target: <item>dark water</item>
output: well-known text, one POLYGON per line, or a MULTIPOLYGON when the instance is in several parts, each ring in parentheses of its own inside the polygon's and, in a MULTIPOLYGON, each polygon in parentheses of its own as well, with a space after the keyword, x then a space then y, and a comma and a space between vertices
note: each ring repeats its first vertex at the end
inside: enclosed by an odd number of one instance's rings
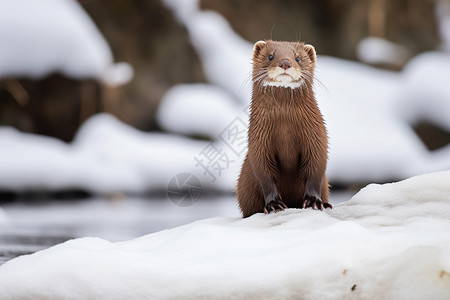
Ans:
MULTIPOLYGON (((106 239, 113 242, 133 239, 147 234, 187 224, 197 220, 214 217, 241 217, 234 196, 223 196, 225 197, 202 198, 192 206, 184 207, 177 206, 165 198, 118 198, 112 200, 103 198, 63 201, 50 200, 39 204, 35 203, 31 204, 26 203, 2 205, 1 208, 4 212, 7 220, 0 213, 0 265, 11 259, 21 255, 30 254, 74 238, 91 236, 106 239)), ((336 195, 330 200, 334 204, 350 199, 351 194, 344 193, 336 195)))
POLYGON ((0 265, 11 259, 21 255, 34 253, 35 252, 66 241, 73 237, 65 236, 39 236, 41 237, 34 236, 11 234, 5 234, 0 237, 0 265))

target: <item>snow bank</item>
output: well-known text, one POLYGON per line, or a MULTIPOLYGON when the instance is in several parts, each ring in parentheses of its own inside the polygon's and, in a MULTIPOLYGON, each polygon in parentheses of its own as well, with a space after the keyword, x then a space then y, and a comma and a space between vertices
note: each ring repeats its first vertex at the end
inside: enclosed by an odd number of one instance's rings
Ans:
POLYGON ((289 298, 320 299, 450 299, 450 237, 448 229, 450 225, 450 171, 416 177, 398 183, 382 185, 369 185, 349 201, 336 206, 331 210, 320 211, 291 209, 271 215, 258 214, 246 219, 236 218, 217 218, 200 221, 181 227, 152 234, 128 242, 113 243, 97 238, 86 238, 73 240, 34 254, 13 259, 0 267, 0 293, 3 299, 144 299, 178 298, 188 299, 243 298, 285 299, 289 298))
POLYGON ((117 192, 140 193, 155 190, 165 190, 167 185, 174 176, 183 172, 189 172, 197 175, 204 188, 213 187, 219 190, 231 190, 234 185, 237 170, 233 172, 226 172, 214 183, 202 174, 203 170, 197 167, 195 158, 208 146, 208 142, 191 140, 186 138, 154 133, 144 133, 122 123, 113 117, 105 114, 101 114, 92 117, 82 125, 72 144, 67 144, 53 138, 23 133, 9 127, 0 127, 0 139, 5 146, 0 148, 0 189, 20 191, 27 190, 52 190, 81 189, 97 193, 112 193, 117 192))
POLYGON ((210 11, 199 12, 191 18, 186 24, 192 44, 199 55, 202 63, 205 74, 210 82, 222 87, 235 95, 239 101, 245 105, 249 102, 251 91, 251 59, 253 45, 247 42, 234 32, 228 22, 220 14, 210 11))
POLYGON ((236 102, 241 104, 246 107, 250 101, 251 89, 251 57, 253 45, 248 42, 234 32, 229 24, 224 17, 217 13, 212 11, 200 11, 198 6, 198 0, 164 0, 165 5, 172 10, 180 22, 186 26, 190 37, 191 43, 198 54, 208 81, 225 89, 236 97, 236 102))
POLYGON ((113 85, 122 84, 129 81, 132 76, 131 66, 123 63, 114 67, 111 49, 93 22, 77 1, 69 0, 48 0, 44 1, 24 0, 9 1, 5 0, 0 0, 0 41, 0 77, 27 77, 40 78, 54 72, 60 72, 70 77, 79 78, 94 77, 113 85))

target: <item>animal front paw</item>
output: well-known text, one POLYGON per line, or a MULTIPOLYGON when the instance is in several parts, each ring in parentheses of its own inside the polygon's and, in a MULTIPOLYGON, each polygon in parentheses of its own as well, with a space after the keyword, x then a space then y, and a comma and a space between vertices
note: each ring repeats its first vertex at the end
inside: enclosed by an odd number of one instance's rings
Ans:
POLYGON ((324 203, 320 198, 313 196, 306 195, 305 199, 303 201, 302 208, 306 209, 306 208, 310 207, 315 210, 315 209, 319 209, 322 210, 325 208, 332 208, 332 205, 328 203, 324 203))
POLYGON ((265 214, 269 214, 272 211, 276 212, 284 210, 286 208, 288 208, 284 202, 280 199, 276 199, 278 200, 273 200, 266 204, 264 208, 264 212, 265 214))

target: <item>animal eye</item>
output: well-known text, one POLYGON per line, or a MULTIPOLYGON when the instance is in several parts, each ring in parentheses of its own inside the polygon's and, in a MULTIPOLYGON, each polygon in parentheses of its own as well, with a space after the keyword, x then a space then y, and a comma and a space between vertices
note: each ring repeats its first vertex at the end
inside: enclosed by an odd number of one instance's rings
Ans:
POLYGON ((297 57, 294 59, 298 62, 300 62, 300 58, 298 57, 297 57))
POLYGON ((274 57, 273 55, 269 55, 268 57, 269 61, 271 61, 275 58, 274 57))

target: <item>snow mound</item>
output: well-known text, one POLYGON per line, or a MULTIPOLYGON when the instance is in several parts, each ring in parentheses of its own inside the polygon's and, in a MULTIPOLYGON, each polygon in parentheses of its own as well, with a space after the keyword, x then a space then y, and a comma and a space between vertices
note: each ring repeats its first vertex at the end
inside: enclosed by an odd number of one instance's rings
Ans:
POLYGON ((450 86, 447 79, 450 78, 450 54, 445 52, 426 52, 415 57, 407 64, 402 75, 403 77, 404 88, 400 90, 398 95, 399 101, 396 108, 399 114, 410 123, 426 120, 430 122, 438 125, 450 132, 450 118, 448 117, 450 112, 450 86))
MULTIPOLYGON (((340 182, 369 181, 382 181, 391 178, 407 178, 418 174, 450 169, 450 162, 447 156, 429 152, 403 116, 410 109, 415 113, 414 118, 418 117, 421 104, 425 103, 423 98, 417 97, 408 99, 408 102, 400 100, 401 88, 404 83, 404 78, 393 72, 380 70, 357 63, 320 55, 317 61, 317 77, 325 88, 317 84, 316 94, 320 107, 326 121, 329 137, 329 161, 327 173, 330 180, 340 182)), ((441 101, 437 98, 436 103, 437 107, 442 109, 441 101)))
MULTIPOLYGON (((200 153, 208 144, 207 142, 191 140, 186 138, 154 133, 144 133, 120 122, 115 118, 106 114, 99 114, 88 119, 79 130, 72 144, 67 144, 53 138, 23 133, 8 127, 0 127, 0 138, 7 147, 0 147, 0 189, 17 191, 36 190, 51 190, 79 189, 102 194, 119 192, 132 193, 141 193, 154 190, 163 190, 174 176, 180 173, 200 171, 195 165, 194 157, 200 153)), ((230 189, 230 182, 225 189, 230 189)), ((210 181, 205 180, 206 187, 210 181)), ((227 177, 226 181, 233 181, 227 177)), ((201 175, 200 180, 205 179, 201 175)))
POLYGON ((445 51, 450 52, 450 3, 447 1, 441 0, 436 2, 435 7, 435 14, 439 31, 441 38, 441 44, 442 42, 441 48, 445 51))
POLYGON ((158 122, 162 128, 171 132, 188 135, 206 135, 213 139, 231 123, 236 116, 237 107, 233 103, 233 99, 230 99, 230 95, 226 93, 221 89, 213 85, 201 84, 185 84, 183 85, 178 85, 172 88, 165 94, 157 113, 157 118, 158 122))
POLYGON ((163 0, 163 3, 169 8, 173 10, 179 22, 184 22, 194 14, 196 13, 199 8, 199 0, 163 0))
POLYGON ((3 224, 8 222, 8 220, 9 220, 7 215, 5 211, 0 207, 0 224, 3 224))
POLYGON ((0 148, 0 190, 13 191, 55 191, 79 189, 97 194, 124 193, 143 193, 151 191, 166 191, 169 183, 177 174, 190 173, 198 178, 202 188, 228 192, 234 190, 242 161, 245 155, 246 144, 245 128, 246 114, 242 112, 242 118, 228 119, 224 116, 223 123, 229 126, 223 128, 213 127, 209 124, 202 124, 211 129, 220 129, 220 132, 210 131, 218 139, 214 143, 195 140, 180 136, 138 131, 107 114, 97 114, 86 121, 79 130, 72 143, 68 144, 54 138, 24 133, 9 127, 0 127, 0 139, 6 146, 0 148), (237 130, 241 132, 239 136, 237 130))
POLYGON ((373 64, 387 64, 397 66, 402 66, 407 61, 408 57, 408 50, 404 47, 400 45, 381 38, 373 37, 366 37, 358 43, 357 48, 357 53, 358 59, 366 63, 373 64))
POLYGON ((109 66, 103 74, 102 79, 103 83, 110 86, 117 86, 124 85, 131 81, 134 75, 134 70, 131 65, 125 62, 120 62, 113 65, 109 66))
POLYGON ((200 221, 181 227, 152 234, 128 242, 113 243, 97 238, 84 238, 70 241, 34 254, 13 259, 0 267, 0 293, 4 300, 23 299, 150 299, 173 298, 194 299, 243 298, 286 299, 290 298, 319 299, 450 299, 450 237, 448 229, 450 225, 450 171, 419 176, 394 184, 368 186, 349 201, 338 205, 332 210, 319 211, 291 209, 271 215, 258 214, 246 219, 236 218, 217 218, 200 221))
MULTIPOLYGON (((221 87, 228 91, 236 97, 236 102, 246 107, 250 101, 251 91, 251 61, 253 45, 235 33, 225 18, 216 12, 210 11, 196 11, 195 13, 191 13, 190 17, 184 20, 187 29, 190 37, 191 43, 198 54, 208 81, 221 87)), ((176 8, 175 12, 180 11, 176 8)))
POLYGON ((1 7, 0 14, 0 65, 0 77, 25 77, 40 78, 55 72, 60 72, 70 77, 79 78, 93 77, 101 80, 108 84, 112 82, 112 77, 120 77, 116 74, 121 72, 120 80, 116 79, 113 84, 121 84, 130 80, 130 66, 125 67, 121 64, 114 66, 111 49, 93 22, 77 1, 69 0, 49 0, 45 1, 23 0, 8 1, 0 0, 1 7))

